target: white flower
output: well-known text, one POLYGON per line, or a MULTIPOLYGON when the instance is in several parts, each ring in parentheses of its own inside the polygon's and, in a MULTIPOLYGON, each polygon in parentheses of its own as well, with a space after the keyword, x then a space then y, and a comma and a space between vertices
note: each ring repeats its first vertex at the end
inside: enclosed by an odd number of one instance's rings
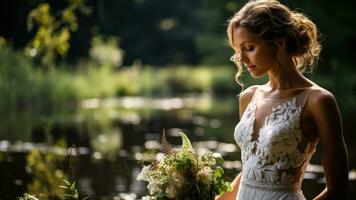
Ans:
MULTIPOLYGON (((222 184, 226 184, 229 183, 225 181, 219 182, 213 182, 214 178, 214 172, 215 166, 221 167, 223 161, 221 155, 217 153, 211 153, 211 152, 201 155, 194 152, 189 140, 185 135, 181 134, 183 144, 181 148, 173 151, 166 155, 161 154, 159 161, 143 167, 142 171, 137 175, 137 180, 142 181, 148 181, 147 189, 149 190, 149 194, 142 199, 147 200, 155 200, 158 194, 165 198, 173 199, 177 197, 187 186, 194 185, 198 186, 197 190, 203 190, 208 192, 212 197, 215 196, 214 191, 210 191, 213 186, 221 187, 222 184), (188 177, 193 170, 198 172, 192 177, 188 177)), ((223 174, 222 170, 219 174, 223 174)))
POLYGON ((149 175, 150 167, 151 166, 147 165, 143 167, 141 172, 138 174, 137 179, 139 181, 149 181, 150 179, 149 175))
POLYGON ((144 200, 156 200, 156 198, 151 196, 145 196, 141 199, 144 200))
POLYGON ((148 191, 149 189, 150 194, 154 194, 155 193, 160 192, 160 190, 157 184, 156 184, 152 182, 151 182, 147 185, 148 191))
POLYGON ((213 178, 212 176, 212 172, 213 172, 211 168, 207 167, 205 167, 199 171, 198 172, 196 176, 197 176, 197 180, 201 181, 202 183, 209 184, 211 183, 213 178))

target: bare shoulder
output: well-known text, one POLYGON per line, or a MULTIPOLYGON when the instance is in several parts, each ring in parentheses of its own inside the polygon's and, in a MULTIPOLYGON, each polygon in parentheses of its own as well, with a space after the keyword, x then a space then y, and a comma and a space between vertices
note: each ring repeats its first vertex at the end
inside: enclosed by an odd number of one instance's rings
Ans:
POLYGON ((238 95, 239 97, 239 104, 240 116, 241 118, 242 114, 245 110, 247 106, 251 100, 256 90, 259 86, 258 85, 254 85, 249 87, 243 91, 238 95))
POLYGON ((332 105, 336 105, 336 101, 335 97, 332 93, 325 89, 319 86, 314 86, 311 93, 309 97, 309 103, 313 111, 313 107, 315 109, 326 108, 332 105))
POLYGON ((256 90, 259 86, 258 85, 254 85, 252 86, 251 86, 244 90, 238 95, 241 103, 241 101, 247 101, 249 102, 252 98, 256 90))
MULTIPOLYGON (((319 129, 325 128, 325 129, 329 129, 330 127, 335 126, 331 129, 337 129, 334 127, 339 127, 341 124, 341 116, 337 103, 336 99, 332 93, 325 89, 320 87, 314 87, 309 97, 308 104, 308 109, 310 110, 314 120, 316 123, 319 129)), ((319 131, 320 133, 319 134, 323 132, 324 131, 319 131)))

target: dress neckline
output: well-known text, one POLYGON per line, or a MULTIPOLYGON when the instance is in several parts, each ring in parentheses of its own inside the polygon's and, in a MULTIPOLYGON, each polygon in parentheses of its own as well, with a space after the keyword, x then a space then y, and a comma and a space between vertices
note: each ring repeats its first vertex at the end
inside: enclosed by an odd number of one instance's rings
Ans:
POLYGON ((303 87, 292 89, 295 90, 302 90, 302 91, 298 93, 291 96, 280 98, 265 98, 261 95, 264 94, 260 91, 261 87, 263 87, 266 85, 261 85, 261 86, 257 88, 256 92, 259 92, 259 96, 258 94, 260 100, 273 101, 284 101, 299 97, 300 96, 303 94, 308 93, 306 92, 310 91, 313 86, 303 87))

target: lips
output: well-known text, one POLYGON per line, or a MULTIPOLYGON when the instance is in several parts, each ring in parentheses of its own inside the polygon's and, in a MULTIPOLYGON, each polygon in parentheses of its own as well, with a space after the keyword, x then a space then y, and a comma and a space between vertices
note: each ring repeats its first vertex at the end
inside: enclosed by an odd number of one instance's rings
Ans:
POLYGON ((251 66, 247 66, 248 71, 251 71, 255 69, 256 67, 256 65, 249 65, 251 66))

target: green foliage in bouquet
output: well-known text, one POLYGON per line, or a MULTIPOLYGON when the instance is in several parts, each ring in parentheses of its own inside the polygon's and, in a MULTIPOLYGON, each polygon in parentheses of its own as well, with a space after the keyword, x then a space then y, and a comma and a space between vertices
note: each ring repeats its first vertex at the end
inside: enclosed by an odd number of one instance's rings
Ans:
MULTIPOLYGON (((79 200, 79 193, 77 188, 75 182, 70 182, 65 179, 63 179, 64 183, 64 185, 60 185, 59 188, 62 188, 65 192, 62 197, 63 197, 64 200, 79 200)), ((41 200, 52 199, 54 198, 48 198, 40 199, 32 195, 25 193, 24 192, 23 196, 17 198, 17 200, 41 200)), ((88 196, 84 198, 81 200, 86 200, 89 198, 88 196)), ((56 199, 62 199, 57 197, 56 199)))
MULTIPOLYGON (((170 148, 166 148, 165 156, 160 160, 145 166, 137 177, 137 180, 142 181, 148 181, 148 186, 149 194, 142 199, 151 200, 168 200, 173 199, 178 200, 183 199, 210 200, 215 198, 215 196, 231 190, 230 183, 223 178, 224 171, 222 167, 223 160, 220 154, 210 152, 203 155, 197 154, 194 150, 189 139, 184 133, 180 132, 182 140, 182 147, 171 151, 170 148)), ((167 144, 162 145, 167 146, 167 144)))

